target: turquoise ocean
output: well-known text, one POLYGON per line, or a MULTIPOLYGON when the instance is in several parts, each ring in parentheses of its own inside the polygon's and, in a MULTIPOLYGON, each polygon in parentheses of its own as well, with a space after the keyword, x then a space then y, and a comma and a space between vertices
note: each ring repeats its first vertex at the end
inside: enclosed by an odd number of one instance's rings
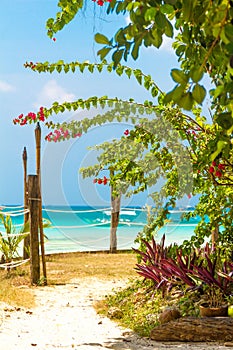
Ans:
MULTIPOLYGON (((111 208, 95 208, 76 206, 47 206, 43 208, 43 218, 50 220, 52 226, 43 230, 46 236, 45 243, 45 250, 46 254, 64 252, 95 251, 108 250, 110 243, 110 230, 111 208)), ((117 248, 120 250, 130 249, 137 246, 134 241, 138 234, 146 223, 147 210, 137 207, 121 208, 120 217, 120 222, 117 231, 117 248)), ((189 221, 184 220, 182 216, 186 210, 177 209, 171 211, 167 225, 160 230, 155 236, 156 240, 159 241, 164 233, 166 234, 166 245, 173 243, 182 243, 184 239, 189 239, 193 233, 194 229, 198 222, 198 218, 194 218, 189 221)), ((21 214, 20 209, 10 209, 13 207, 5 207, 3 212, 18 213, 12 216, 13 222, 18 232, 23 222, 23 209, 21 214)), ((0 229, 3 230, 2 225, 0 229)))

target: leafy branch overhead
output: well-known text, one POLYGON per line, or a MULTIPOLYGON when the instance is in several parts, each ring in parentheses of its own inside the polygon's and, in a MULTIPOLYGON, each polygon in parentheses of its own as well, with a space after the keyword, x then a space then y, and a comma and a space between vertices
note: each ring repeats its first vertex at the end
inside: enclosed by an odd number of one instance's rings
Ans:
MULTIPOLYGON (((207 93, 211 95, 211 104, 213 120, 222 127, 222 133, 226 134, 227 141, 222 148, 226 148, 230 141, 233 130, 233 27, 233 2, 229 0, 221 0, 213 2, 208 0, 201 1, 195 0, 169 0, 165 1, 159 0, 155 2, 147 1, 131 1, 127 0, 121 1, 113 0, 108 4, 107 15, 115 14, 127 16, 130 20, 126 26, 118 29, 114 36, 110 39, 102 33, 96 33, 95 38, 96 42, 104 46, 97 52, 102 61, 108 54, 112 53, 113 68, 123 70, 119 64, 122 60, 127 60, 130 55, 135 61, 139 55, 142 46, 160 48, 165 37, 174 38, 173 49, 180 64, 180 69, 174 68, 171 72, 171 77, 176 84, 172 91, 168 92, 164 102, 172 102, 189 111, 197 104, 202 105, 207 93), (211 87, 201 81, 205 75, 210 78, 211 87)), ((56 20, 50 18, 47 23, 48 33, 50 37, 62 28, 74 18, 76 14, 85 4, 81 1, 70 1, 59 1, 60 10, 57 15, 56 20)), ((157 92, 155 87, 151 96, 156 96, 157 92)), ((137 79, 141 81, 141 74, 139 73, 137 79)), ((89 69, 94 69, 92 64, 89 69)), ((146 84, 151 85, 150 80, 146 84)))

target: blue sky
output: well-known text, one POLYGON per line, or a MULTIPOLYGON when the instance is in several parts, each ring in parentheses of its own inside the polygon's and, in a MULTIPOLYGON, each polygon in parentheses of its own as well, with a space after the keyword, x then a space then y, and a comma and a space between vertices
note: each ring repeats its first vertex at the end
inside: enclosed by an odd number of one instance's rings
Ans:
MULTIPOLYGON (((0 80, 0 141, 1 145, 0 204, 23 204, 23 176, 22 153, 25 145, 28 149, 28 174, 35 174, 35 156, 34 125, 22 127, 13 125, 12 120, 20 114, 38 110, 40 106, 48 107, 55 101, 63 102, 83 98, 106 95, 126 99, 132 97, 140 103, 146 99, 151 99, 150 95, 132 79, 117 76, 108 73, 98 74, 82 73, 56 74, 39 74, 24 68, 24 63, 28 61, 41 62, 45 61, 54 62, 62 58, 65 62, 89 60, 91 62, 99 62, 96 53, 100 46, 94 43, 94 32, 101 32, 110 36, 121 26, 127 22, 127 18, 120 16, 108 16, 104 14, 104 10, 95 5, 91 0, 87 0, 87 7, 85 11, 78 14, 74 21, 56 35, 56 43, 47 37, 45 25, 47 19, 56 15, 57 7, 57 0, 1 0, 2 10, 0 16, 1 43, 0 80)), ((107 205, 109 194, 106 188, 97 189, 90 180, 84 183, 78 174, 78 170, 87 160, 92 161, 95 155, 86 150, 88 146, 121 136, 124 130, 130 126, 124 124, 120 126, 115 124, 97 128, 82 136, 79 140, 57 144, 48 144, 43 140, 48 130, 42 126, 42 190, 45 204, 107 205)), ((142 69, 145 73, 149 73, 162 89, 170 89, 173 85, 170 76, 170 69, 177 65, 175 56, 170 49, 171 44, 167 39, 161 50, 151 49, 142 49, 139 58, 136 62, 129 60, 128 65, 142 69)), ((145 196, 140 196, 132 200, 126 200, 124 204, 131 205, 145 205, 145 196)), ((88 113, 80 112, 74 116, 66 114, 62 119, 80 118, 88 113)))

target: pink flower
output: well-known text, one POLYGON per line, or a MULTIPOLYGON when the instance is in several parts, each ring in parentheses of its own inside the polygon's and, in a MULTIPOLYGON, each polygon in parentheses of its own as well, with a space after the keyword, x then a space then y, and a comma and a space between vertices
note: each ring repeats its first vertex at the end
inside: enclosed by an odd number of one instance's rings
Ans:
POLYGON ((64 138, 68 136, 69 136, 69 131, 67 130, 64 132, 63 133, 64 138))
POLYGON ((37 119, 36 118, 36 114, 32 112, 30 112, 27 114, 29 115, 27 116, 33 120, 37 119))
POLYGON ((55 130, 54 133, 55 134, 57 135, 55 137, 59 138, 61 135, 61 134, 60 130, 55 130))
POLYGON ((81 133, 77 133, 73 135, 74 138, 79 137, 83 136, 82 135, 81 133))

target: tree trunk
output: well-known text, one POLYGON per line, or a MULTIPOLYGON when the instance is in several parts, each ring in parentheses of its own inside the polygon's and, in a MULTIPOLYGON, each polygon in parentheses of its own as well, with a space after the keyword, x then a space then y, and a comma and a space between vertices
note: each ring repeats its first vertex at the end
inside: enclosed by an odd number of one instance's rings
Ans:
POLYGON ((110 239, 110 253, 116 253, 117 249, 117 229, 119 221, 120 210, 120 206, 121 196, 115 197, 113 197, 112 192, 112 188, 111 191, 111 220, 110 239))
POLYGON ((154 328, 151 332, 151 339, 158 341, 175 341, 198 342, 221 341, 233 341, 233 318, 229 317, 202 317, 198 318, 192 317, 183 317, 178 319, 158 326, 154 328))
POLYGON ((211 232, 212 248, 213 249, 215 248, 217 240, 218 240, 219 236, 219 227, 220 226, 216 225, 215 230, 214 228, 211 232))

